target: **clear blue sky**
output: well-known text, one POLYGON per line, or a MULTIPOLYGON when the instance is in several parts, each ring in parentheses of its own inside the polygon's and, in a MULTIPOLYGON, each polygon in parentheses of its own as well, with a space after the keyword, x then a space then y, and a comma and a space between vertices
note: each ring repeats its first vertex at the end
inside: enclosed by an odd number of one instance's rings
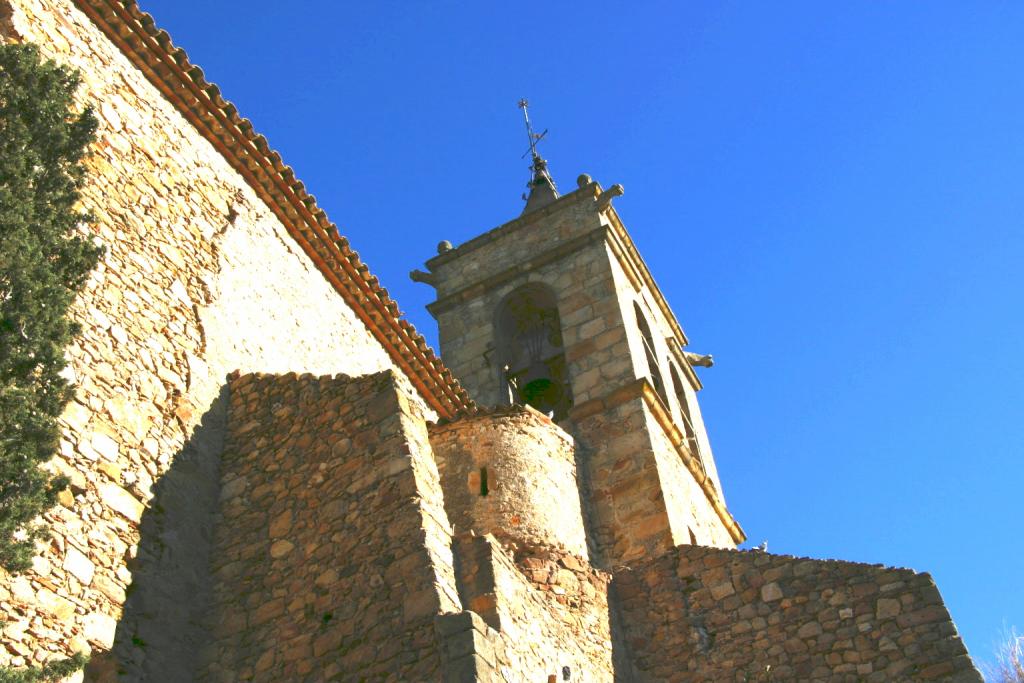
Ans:
POLYGON ((1024 627, 1022 503, 1024 422, 1024 173, 1024 4, 1007 2, 915 3, 308 3, 142 0, 158 21, 282 153, 429 340, 437 339, 433 321, 423 308, 433 291, 406 278, 445 238, 457 243, 517 216, 528 174, 518 97, 530 97, 535 123, 551 131, 542 148, 557 182, 571 190, 580 171, 627 189, 616 205, 698 352, 714 353, 717 365, 703 372, 702 405, 731 509, 755 544, 767 538, 774 552, 899 565, 932 572, 975 659, 987 660, 1003 625, 1024 627))

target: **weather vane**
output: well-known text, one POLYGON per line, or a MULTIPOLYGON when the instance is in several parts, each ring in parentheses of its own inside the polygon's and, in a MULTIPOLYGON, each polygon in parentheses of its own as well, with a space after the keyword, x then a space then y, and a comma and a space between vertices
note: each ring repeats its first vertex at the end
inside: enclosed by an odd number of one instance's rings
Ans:
POLYGON ((535 134, 532 129, 531 123, 528 114, 529 101, 524 98, 519 100, 518 105, 523 111, 529 142, 529 149, 523 154, 521 158, 525 158, 529 154, 535 159, 539 159, 536 144, 547 134, 548 130, 546 128, 541 134, 535 134))

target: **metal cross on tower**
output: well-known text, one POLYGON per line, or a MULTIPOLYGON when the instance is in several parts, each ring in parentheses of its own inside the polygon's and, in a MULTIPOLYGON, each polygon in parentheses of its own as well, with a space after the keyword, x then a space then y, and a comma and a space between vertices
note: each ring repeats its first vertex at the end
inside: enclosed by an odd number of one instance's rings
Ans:
POLYGON ((540 135, 533 132, 531 123, 528 114, 528 109, 529 103, 527 99, 523 98, 518 101, 518 106, 523 110, 524 118, 528 134, 529 144, 529 149, 521 156, 525 157, 529 153, 535 161, 540 159, 537 149, 536 144, 547 134, 548 130, 546 128, 540 135))
POLYGON ((523 195, 523 199, 527 202, 524 213, 528 212, 546 205, 558 198, 558 193, 553 180, 547 170, 547 162, 538 154, 537 143, 544 138, 547 133, 546 129, 540 134, 534 134, 528 113, 529 102, 525 98, 518 101, 518 105, 523 111, 530 147, 524 155, 531 154, 531 178, 527 185, 529 189, 529 195, 523 195))

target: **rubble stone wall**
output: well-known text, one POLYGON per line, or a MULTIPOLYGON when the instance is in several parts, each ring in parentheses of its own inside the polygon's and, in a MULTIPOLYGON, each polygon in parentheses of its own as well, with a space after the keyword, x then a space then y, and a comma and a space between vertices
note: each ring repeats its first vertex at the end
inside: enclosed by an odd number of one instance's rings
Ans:
POLYGON ((79 70, 84 80, 77 101, 95 107, 99 125, 82 202, 97 218, 90 231, 107 251, 73 310, 84 331, 68 352, 69 374, 79 388, 62 419, 64 432, 54 469, 70 476, 72 484, 46 519, 54 530, 53 542, 41 547, 32 572, 18 577, 0 576, 0 665, 22 666, 82 650, 103 653, 118 644, 118 668, 138 677, 151 670, 170 671, 194 646, 208 580, 203 577, 208 559, 209 527, 217 496, 217 459, 223 432, 223 407, 219 398, 226 374, 232 370, 363 374, 391 367, 389 358, 243 179, 94 25, 67 0, 10 0, 10 16, 0 28, 8 38, 32 41, 50 58, 79 70), (129 591, 137 609, 125 605, 129 591))
POLYGON ((490 533, 498 537, 559 547, 584 558, 588 556, 572 438, 547 418, 530 407, 512 406, 499 410, 430 427, 430 440, 441 477, 448 517, 458 532, 472 530, 481 536, 490 533))
MULTIPOLYGON (((487 628, 478 628, 473 653, 479 660, 450 661, 448 666, 453 673, 472 665, 495 671, 507 680, 547 680, 553 675, 562 680, 563 667, 567 667, 572 680, 613 681, 613 660, 607 592, 609 576, 593 569, 583 560, 559 551, 543 559, 535 552, 529 561, 529 579, 504 548, 491 536, 467 535, 459 536, 456 543, 457 569, 463 604, 482 619, 487 628)), ((487 675, 476 679, 463 678, 457 680, 488 680, 487 675)))
POLYGON ((389 371, 358 378, 337 377, 244 375, 230 383, 229 433, 223 457, 222 511, 214 543, 214 606, 202 680, 322 680, 390 677, 399 680, 436 680, 441 666, 434 628, 435 615, 461 611, 453 566, 450 529, 442 507, 440 482, 430 451, 422 411, 405 399, 396 374, 389 371))
POLYGON ((948 681, 980 683, 981 677, 973 666, 931 576, 905 569, 693 546, 680 546, 665 555, 616 572, 613 586, 622 603, 628 646, 642 680, 659 681, 948 681))

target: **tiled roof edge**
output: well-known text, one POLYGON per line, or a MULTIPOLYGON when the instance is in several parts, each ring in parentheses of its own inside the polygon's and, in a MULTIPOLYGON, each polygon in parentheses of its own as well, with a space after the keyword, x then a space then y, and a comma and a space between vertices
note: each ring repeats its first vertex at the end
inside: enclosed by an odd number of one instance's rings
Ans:
POLYGON ((75 5, 127 56, 248 183, 273 212, 319 270, 344 299, 441 418, 476 410, 472 400, 412 324, 401 318, 398 306, 327 216, 262 134, 257 134, 250 120, 242 118, 233 104, 222 97, 217 86, 207 81, 200 67, 191 64, 184 50, 174 46, 168 33, 157 28, 152 16, 140 10, 135 0, 74 0, 75 5))

